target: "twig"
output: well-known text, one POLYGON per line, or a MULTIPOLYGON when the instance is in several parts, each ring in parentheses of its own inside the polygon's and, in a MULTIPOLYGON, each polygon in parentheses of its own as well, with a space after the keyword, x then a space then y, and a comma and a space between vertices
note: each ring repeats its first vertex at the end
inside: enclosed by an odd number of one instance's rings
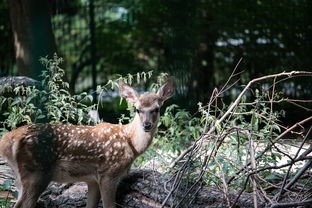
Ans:
MULTIPOLYGON (((297 181, 293 179, 298 179, 305 171, 306 169, 312 161, 308 161, 296 175, 289 183, 285 186, 287 179, 289 175, 290 171, 292 167, 292 164, 290 165, 284 178, 284 179, 283 183, 279 192, 276 196, 276 201, 279 201, 281 195, 284 193, 285 189, 287 190, 288 189, 297 181), (296 176, 298 175, 299 173, 299 176, 296 176), (302 171, 303 169, 303 173, 302 171)), ((305 137, 297 151, 294 157, 295 158, 297 158, 300 152, 301 151, 304 144, 308 138, 309 133, 310 134, 312 128, 311 126, 307 133, 305 137)))
MULTIPOLYGON (((240 74, 242 72, 236 73, 235 73, 238 68, 238 67, 240 64, 242 60, 242 57, 241 57, 234 68, 234 69, 231 74, 229 78, 223 86, 220 91, 222 93, 227 90, 225 89, 232 78, 240 74)), ((236 80, 235 83, 237 82, 236 80)))
MULTIPOLYGON (((229 208, 230 206, 231 208, 231 203, 229 197, 229 191, 225 178, 223 171, 221 171, 220 171, 220 175, 222 176, 218 177, 221 179, 223 186, 222 191, 226 202, 229 208)), ((222 167, 218 161, 219 160, 215 157, 214 156, 214 160, 218 166, 220 170, 223 170, 222 169, 222 167)))
MULTIPOLYGON (((265 191, 261 186, 262 185, 258 185, 260 191, 263 196, 263 198, 271 204, 274 202, 268 197, 266 192, 265 191)), ((273 185, 271 183, 263 179, 258 175, 257 174, 258 178, 257 176, 258 179, 267 183, 271 185, 273 185)))
POLYGON ((305 163, 305 164, 299 171, 285 187, 284 189, 286 189, 286 190, 291 188, 292 185, 297 182, 297 181, 306 171, 306 170, 310 168, 312 164, 312 159, 311 159, 309 160, 305 163))
MULTIPOLYGON (((254 170, 256 170, 256 163, 254 151, 254 144, 251 134, 248 135, 249 141, 250 158, 251 162, 251 168, 254 170)), ((253 200, 254 208, 255 208, 259 207, 256 205, 258 204, 257 201, 257 186, 256 179, 255 175, 253 175, 251 176, 251 180, 253 187, 253 200)))

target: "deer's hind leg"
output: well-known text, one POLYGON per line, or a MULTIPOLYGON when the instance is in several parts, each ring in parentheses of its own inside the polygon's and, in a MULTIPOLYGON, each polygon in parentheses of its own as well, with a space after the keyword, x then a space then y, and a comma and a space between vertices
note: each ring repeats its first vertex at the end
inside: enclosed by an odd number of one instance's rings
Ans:
POLYGON ((88 188, 87 203, 87 207, 85 208, 97 208, 100 200, 101 194, 100 196, 100 191, 98 183, 95 181, 91 181, 93 182, 87 182, 88 188))
POLYGON ((19 171, 19 176, 18 174, 17 178, 20 178, 19 185, 19 194, 17 202, 14 207, 15 208, 34 208, 36 205, 38 199, 41 194, 46 188, 50 182, 51 178, 48 173, 46 173, 42 171, 34 170, 36 171, 31 171, 24 169, 25 170, 19 171))

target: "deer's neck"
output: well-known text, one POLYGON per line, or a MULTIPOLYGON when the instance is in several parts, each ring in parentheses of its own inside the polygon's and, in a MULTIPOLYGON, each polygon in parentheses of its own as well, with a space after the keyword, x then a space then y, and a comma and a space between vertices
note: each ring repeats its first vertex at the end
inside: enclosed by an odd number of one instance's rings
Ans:
POLYGON ((128 130, 131 141, 133 146, 139 155, 145 152, 148 147, 151 143, 154 135, 156 131, 156 128, 152 129, 151 131, 147 132, 144 131, 139 117, 137 114, 132 121, 132 122, 127 125, 128 130))

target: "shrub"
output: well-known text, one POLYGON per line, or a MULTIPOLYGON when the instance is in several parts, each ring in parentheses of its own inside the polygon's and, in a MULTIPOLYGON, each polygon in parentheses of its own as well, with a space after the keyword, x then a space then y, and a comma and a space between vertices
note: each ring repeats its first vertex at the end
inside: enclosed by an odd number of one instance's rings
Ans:
POLYGON ((74 124, 90 123, 91 119, 87 116, 90 109, 94 109, 95 105, 86 105, 92 102, 92 96, 82 93, 78 95, 71 95, 69 92, 69 84, 63 81, 64 71, 59 66, 63 60, 55 55, 52 59, 44 58, 40 59, 47 69, 42 74, 43 80, 39 85, 41 89, 39 89, 35 86, 18 86, 13 89, 8 86, 4 87, 1 94, 5 91, 12 91, 15 97, 10 97, 0 96, 0 109, 5 117, 6 117, 2 123, 2 131, 5 131, 5 128, 13 129, 20 125, 25 124, 42 122, 59 123, 76 123, 74 124))

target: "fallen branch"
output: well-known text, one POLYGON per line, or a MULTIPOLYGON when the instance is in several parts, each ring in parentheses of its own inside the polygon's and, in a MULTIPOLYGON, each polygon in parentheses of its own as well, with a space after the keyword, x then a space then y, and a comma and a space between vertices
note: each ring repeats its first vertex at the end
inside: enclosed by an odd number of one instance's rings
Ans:
MULTIPOLYGON (((265 76, 251 80, 244 88, 240 94, 237 97, 234 102, 230 105, 228 109, 223 115, 220 119, 216 120, 207 133, 203 132, 204 134, 208 134, 208 135, 215 131, 216 127, 220 125, 228 116, 232 114, 233 109, 239 105, 244 94, 248 91, 252 84, 257 83, 257 82, 269 79, 281 77, 286 77, 307 76, 312 76, 312 72, 304 71, 292 71, 290 72, 284 72, 276 74, 270 75, 265 76)), ((171 168, 175 167, 180 160, 187 154, 192 150, 194 149, 198 142, 202 141, 201 140, 206 138, 205 136, 201 136, 198 140, 194 142, 191 146, 186 149, 170 164, 170 168, 171 168)), ((218 96, 220 95, 219 93, 218 96)))

